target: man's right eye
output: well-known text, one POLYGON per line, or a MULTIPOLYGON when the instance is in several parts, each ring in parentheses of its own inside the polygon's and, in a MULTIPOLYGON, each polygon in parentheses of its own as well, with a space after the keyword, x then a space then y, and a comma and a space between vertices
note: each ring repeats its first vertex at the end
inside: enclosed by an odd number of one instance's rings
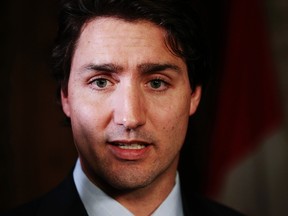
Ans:
POLYGON ((96 79, 95 79, 91 81, 91 86, 92 84, 93 88, 100 89, 104 89, 110 86, 112 86, 112 83, 108 80, 104 78, 98 78, 96 79))

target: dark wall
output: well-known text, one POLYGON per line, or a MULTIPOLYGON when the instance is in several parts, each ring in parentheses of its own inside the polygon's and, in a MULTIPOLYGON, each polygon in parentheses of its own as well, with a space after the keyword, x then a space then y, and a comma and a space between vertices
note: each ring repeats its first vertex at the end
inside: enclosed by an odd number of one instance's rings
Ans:
POLYGON ((24 1, 1 1, 1 32, 0 39, 1 43, 0 72, 1 76, 0 93, 1 102, 0 111, 0 165, 0 209, 10 208, 39 196, 57 184, 67 173, 71 168, 76 156, 69 130, 63 126, 62 121, 63 117, 60 108, 56 103, 55 96, 55 87, 48 65, 50 52, 56 30, 56 13, 57 0, 44 1, 30 0, 24 1))

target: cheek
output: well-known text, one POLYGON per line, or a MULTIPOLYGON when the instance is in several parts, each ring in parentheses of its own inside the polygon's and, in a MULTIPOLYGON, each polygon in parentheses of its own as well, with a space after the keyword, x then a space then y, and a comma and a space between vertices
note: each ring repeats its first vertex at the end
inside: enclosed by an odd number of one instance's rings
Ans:
POLYGON ((73 110, 71 114, 71 125, 73 133, 74 140, 77 147, 78 151, 82 153, 82 155, 89 155, 93 153, 94 155, 96 147, 98 149, 100 145, 98 145, 98 144, 103 142, 104 138, 103 137, 103 128, 106 126, 103 126, 103 121, 101 117, 100 119, 101 114, 96 111, 89 106, 85 105, 87 106, 80 106, 73 110))
POLYGON ((96 139, 98 140, 99 139, 101 134, 103 134, 103 130, 106 128, 109 121, 109 114, 107 109, 108 108, 104 109, 92 103, 88 103, 82 100, 78 100, 77 103, 75 102, 73 107, 71 110, 71 122, 72 130, 74 135, 74 139, 79 143, 84 143, 88 142, 89 143, 96 139))
POLYGON ((76 95, 72 100, 71 120, 77 122, 82 122, 88 126, 89 124, 93 124, 98 125, 109 116, 109 105, 105 103, 105 99, 99 98, 99 99, 92 95, 93 96, 87 95, 76 95))
POLYGON ((184 138, 186 134, 188 123, 188 116, 186 115, 180 116, 176 115, 174 118, 168 119, 167 119, 166 123, 163 127, 163 129, 167 135, 171 140, 175 140, 184 141, 184 138))
MULTIPOLYGON (((171 131, 178 130, 178 128, 176 127, 183 125, 184 127, 186 123, 187 124, 190 114, 190 105, 188 97, 184 97, 180 99, 182 100, 177 100, 173 99, 169 100, 169 103, 161 107, 158 111, 156 115, 157 115, 159 119, 160 117, 162 122, 165 126, 165 129, 169 127, 171 131)), ((176 98, 178 97, 173 97, 176 98)))
POLYGON ((157 112, 157 114, 154 119, 155 124, 161 124, 157 127, 162 130, 162 135, 166 141, 171 143, 172 142, 176 144, 177 145, 181 145, 184 141, 187 129, 189 117, 189 108, 188 104, 184 103, 182 103, 177 104, 168 106, 164 109, 162 109, 162 111, 157 112))

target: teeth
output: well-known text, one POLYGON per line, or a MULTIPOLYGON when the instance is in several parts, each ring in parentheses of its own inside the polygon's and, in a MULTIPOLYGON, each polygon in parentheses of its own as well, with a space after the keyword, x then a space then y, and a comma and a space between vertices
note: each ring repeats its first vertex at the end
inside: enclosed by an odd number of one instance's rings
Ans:
POLYGON ((135 150, 142 149, 146 147, 145 145, 137 144, 128 144, 130 145, 124 144, 119 144, 119 148, 124 149, 128 149, 135 150))

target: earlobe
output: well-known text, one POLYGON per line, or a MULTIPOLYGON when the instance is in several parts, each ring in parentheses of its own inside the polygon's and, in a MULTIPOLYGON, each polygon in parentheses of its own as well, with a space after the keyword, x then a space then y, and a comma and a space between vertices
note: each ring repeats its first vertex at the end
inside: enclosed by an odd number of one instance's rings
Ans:
POLYGON ((200 101, 201 97, 202 88, 199 86, 197 86, 193 92, 191 94, 190 109, 190 116, 194 114, 196 111, 200 101))
POLYGON ((61 90, 61 102, 63 111, 67 117, 70 117, 70 105, 68 95, 68 93, 62 89, 61 90))

